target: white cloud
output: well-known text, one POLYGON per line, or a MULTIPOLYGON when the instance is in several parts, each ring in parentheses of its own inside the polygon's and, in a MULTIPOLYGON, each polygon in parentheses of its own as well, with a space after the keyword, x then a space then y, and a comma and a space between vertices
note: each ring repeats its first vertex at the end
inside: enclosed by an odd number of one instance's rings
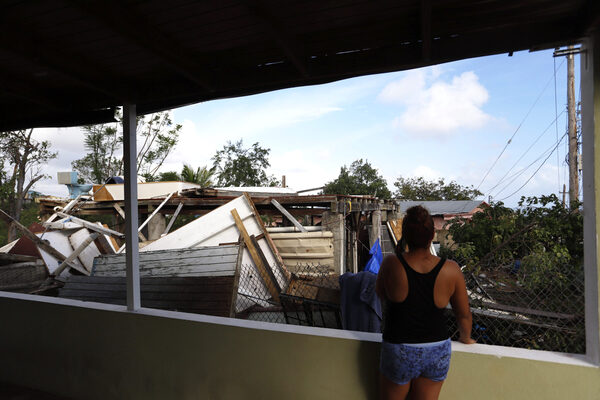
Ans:
POLYGON ((402 108, 402 113, 392 121, 392 126, 412 135, 424 137, 447 137, 463 129, 476 129, 482 127, 491 120, 491 116, 485 113, 481 108, 489 99, 489 95, 486 89, 479 81, 478 77, 474 72, 470 71, 455 76, 448 82, 441 78, 442 73, 440 67, 433 69, 411 71, 399 80, 389 83, 381 92, 377 98, 382 102, 397 105, 402 108))
POLYGON ((413 170, 411 175, 414 177, 422 177, 427 180, 431 181, 432 180, 436 180, 443 176, 445 176, 440 172, 427 166, 421 165, 420 165, 413 170))
POLYGON ((331 158, 331 154, 327 151, 315 151, 298 149, 274 154, 271 160, 271 167, 268 172, 273 174, 279 179, 285 174, 287 185, 296 190, 310 189, 321 185, 336 178, 339 171, 339 167, 333 167, 338 164, 331 158))

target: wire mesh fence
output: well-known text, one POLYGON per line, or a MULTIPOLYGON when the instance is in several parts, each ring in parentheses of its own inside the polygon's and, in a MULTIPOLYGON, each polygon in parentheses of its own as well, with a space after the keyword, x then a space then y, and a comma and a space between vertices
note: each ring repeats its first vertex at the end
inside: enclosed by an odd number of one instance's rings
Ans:
MULTIPOLYGON (((240 275, 237 306, 237 317, 253 320, 268 322, 341 329, 341 322, 338 275, 332 272, 330 267, 317 264, 299 264, 284 286, 280 289, 275 297, 269 289, 269 283, 262 279, 254 266, 243 266, 243 271, 240 275)), ((270 269, 283 276, 279 269, 274 267, 270 269)))
MULTIPOLYGON (((479 263, 450 254, 461 265, 466 282, 473 319, 473 336, 479 343, 572 353, 585 353, 584 286, 584 275, 582 261, 564 259, 519 239, 515 238, 512 242, 510 255, 500 252, 487 254, 479 263), (518 253, 522 257, 514 257, 518 253)), ((448 320, 452 330, 454 339, 458 338, 456 323, 452 313, 448 310, 448 320)))
MULTIPOLYGON (((476 231, 476 238, 496 242, 476 257, 468 251, 471 244, 465 240, 458 246, 442 245, 440 255, 458 261, 465 276, 473 319, 472 335, 479 343, 571 353, 585 353, 584 285, 583 256, 583 235, 581 231, 581 216, 571 211, 560 211, 558 218, 546 218, 547 210, 541 210, 546 214, 532 223, 528 220, 516 226, 511 222, 511 230, 501 232, 495 221, 503 221, 500 217, 488 224, 495 232, 476 231)), ((270 322, 341 329, 340 295, 339 276, 326 266, 305 264, 297 266, 294 273, 280 287, 269 289, 254 266, 245 266, 240 277, 237 306, 237 317, 270 322)), ((458 338, 458 331, 452 311, 448 306, 447 317, 453 340, 458 338)), ((512 221, 520 216, 511 211, 504 216, 512 221)), ((489 221, 491 214, 493 210, 481 216, 489 221)), ((282 274, 277 268, 270 268, 276 273, 282 274)))
MULTIPOLYGON (((473 268, 457 260, 463 267, 473 318, 473 336, 479 343, 573 353, 585 353, 584 289, 583 266, 561 265, 550 271, 543 266, 535 267, 530 260, 515 260, 511 263, 503 263, 498 258, 490 257, 485 264, 473 268)), ((326 266, 307 264, 300 265, 275 300, 253 265, 244 266, 245 272, 240 277, 236 307, 238 318, 277 323, 342 329, 340 305, 339 275, 334 273, 326 266)), ((448 323, 454 341, 458 338, 457 324, 449 307, 447 311, 448 323)))

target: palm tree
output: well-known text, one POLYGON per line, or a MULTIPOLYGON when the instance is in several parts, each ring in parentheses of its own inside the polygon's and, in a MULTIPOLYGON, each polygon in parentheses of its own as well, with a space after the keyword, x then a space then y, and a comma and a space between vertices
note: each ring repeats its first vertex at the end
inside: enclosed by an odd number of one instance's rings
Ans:
POLYGON ((199 167, 195 170, 188 164, 184 164, 182 171, 180 176, 182 181, 199 184, 202 187, 210 187, 214 185, 212 178, 216 169, 211 168, 210 169, 205 166, 199 167))

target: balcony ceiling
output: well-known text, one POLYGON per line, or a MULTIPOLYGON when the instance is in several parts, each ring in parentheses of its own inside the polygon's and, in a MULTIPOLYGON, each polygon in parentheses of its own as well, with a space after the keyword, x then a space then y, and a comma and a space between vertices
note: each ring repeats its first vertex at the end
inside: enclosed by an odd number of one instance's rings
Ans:
POLYGON ((142 114, 214 99, 248 95, 290 87, 323 83, 368 74, 402 70, 472 57, 522 50, 549 48, 574 42, 599 25, 600 0, 439 0, 310 0, 306 1, 292 0, 147 0, 82 1, 78 0, 0 0, 0 131, 43 126, 69 126, 112 121, 115 107, 127 102, 135 103, 142 114))

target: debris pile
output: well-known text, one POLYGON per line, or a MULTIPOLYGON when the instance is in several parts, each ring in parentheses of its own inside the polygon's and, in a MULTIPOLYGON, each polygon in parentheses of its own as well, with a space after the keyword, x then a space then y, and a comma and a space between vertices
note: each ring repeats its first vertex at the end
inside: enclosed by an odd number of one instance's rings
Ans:
MULTIPOLYGON (((345 268, 343 254, 359 247, 346 239, 359 237, 344 234, 344 219, 335 219, 334 227, 330 229, 332 218, 324 222, 327 213, 341 216, 350 212, 356 220, 366 211, 394 206, 365 196, 339 196, 331 195, 301 196, 288 188, 203 188, 179 182, 138 184, 140 210, 149 210, 138 225, 140 289, 142 307, 296 324, 341 328, 339 275, 345 268)), ((126 304, 126 249, 122 224, 124 220, 122 183, 95 186, 92 196, 81 195, 66 204, 52 200, 41 203, 41 215, 51 215, 41 224, 26 228, 15 221, 23 236, 0 250, 0 289, 40 293, 73 299, 114 304, 126 304), (113 221, 110 226, 94 221, 94 215, 108 215, 113 221)))

